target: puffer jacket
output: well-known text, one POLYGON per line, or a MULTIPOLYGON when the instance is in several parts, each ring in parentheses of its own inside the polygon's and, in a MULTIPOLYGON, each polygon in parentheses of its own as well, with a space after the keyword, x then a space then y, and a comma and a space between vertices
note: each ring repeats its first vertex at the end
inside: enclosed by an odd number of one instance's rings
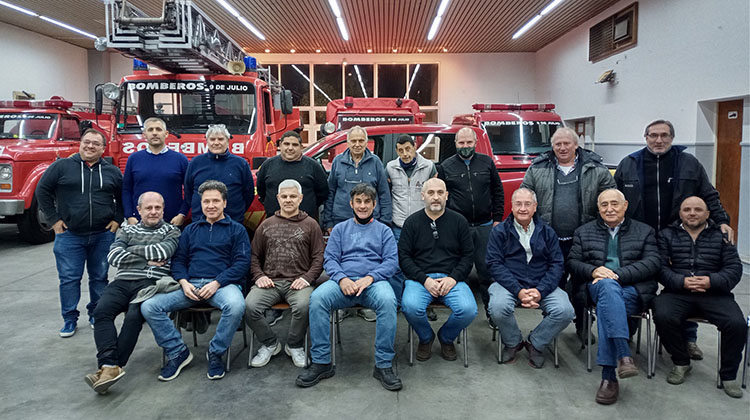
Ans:
POLYGON ((503 186, 492 157, 479 153, 474 153, 471 158, 468 167, 461 156, 453 155, 437 166, 438 177, 444 181, 450 194, 447 201, 447 208, 456 211, 465 217, 471 226, 476 226, 494 221, 499 222, 503 220, 504 204, 504 197, 503 186))
MULTIPOLYGON (((581 167, 581 177, 579 183, 579 226, 596 219, 598 215, 597 198, 602 191, 616 187, 614 179, 606 166, 602 164, 602 157, 591 151, 578 148, 578 163, 581 167)), ((546 222, 551 224, 554 199, 554 193, 556 185, 555 178, 557 167, 557 162, 553 151, 548 151, 537 157, 527 171, 520 186, 522 188, 527 188, 535 192, 537 196, 538 205, 536 214, 546 222)))
POLYGON ((724 236, 717 224, 709 220, 708 225, 698 236, 694 242, 688 232, 684 230, 679 219, 658 233, 658 244, 662 262, 661 269, 660 283, 664 285, 665 291, 677 293, 693 293, 684 288, 684 278, 690 276, 709 276, 711 286, 705 293, 712 295, 732 295, 731 290, 738 284, 742 277, 742 265, 736 247, 724 240, 724 236))
POLYGON ((412 214, 424 208, 424 203, 421 197, 421 192, 422 186, 431 176, 434 171, 434 163, 418 154, 416 156, 416 166, 413 171, 411 177, 407 177, 406 173, 400 164, 398 158, 391 161, 386 165, 386 171, 391 182, 391 189, 393 209, 392 216, 394 225, 401 228, 406 218, 412 214))
MULTIPOLYGON (((632 219, 626 218, 621 226, 617 236, 620 268, 613 270, 618 276, 617 282, 623 286, 635 286, 639 294, 644 307, 648 307, 658 288, 657 281, 661 263, 654 230, 650 226, 632 219)), ((607 247, 610 236, 608 226, 599 218, 580 227, 575 231, 572 247, 568 256, 567 266, 577 284, 587 284, 593 280, 592 274, 595 269, 604 265, 607 257, 607 247)))

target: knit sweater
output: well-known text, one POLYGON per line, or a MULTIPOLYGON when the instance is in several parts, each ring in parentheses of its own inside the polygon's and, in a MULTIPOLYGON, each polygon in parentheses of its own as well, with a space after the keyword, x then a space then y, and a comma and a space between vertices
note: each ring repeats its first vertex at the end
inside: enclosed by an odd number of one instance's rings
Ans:
POLYGON ((144 192, 153 191, 160 193, 163 197, 165 202, 164 209, 164 217, 167 222, 179 213, 187 215, 189 204, 183 201, 183 183, 188 165, 188 161, 185 155, 167 148, 161 153, 156 154, 143 150, 133 153, 128 159, 125 171, 123 175, 122 200, 126 219, 133 216, 141 220, 136 207, 139 196, 144 192))
POLYGON ((107 261, 118 270, 114 280, 134 280, 152 279, 156 280, 164 276, 170 275, 170 260, 176 250, 180 235, 180 230, 176 227, 161 220, 157 225, 150 227, 141 222, 134 225, 125 225, 119 230, 107 256, 107 261), (167 261, 163 266, 148 265, 148 261, 167 261))
POLYGON ((201 198, 198 192, 199 186, 207 180, 215 180, 223 182, 227 187, 227 206, 224 213, 241 224, 244 220, 244 215, 254 198, 254 183, 250 168, 246 160, 227 151, 223 154, 219 155, 210 152, 194 157, 188 166, 184 181, 185 201, 190 204, 193 220, 197 220, 203 216, 201 206, 201 198))
POLYGON ((292 179, 298 181, 302 187, 303 199, 299 209, 315 219, 319 219, 318 210, 319 206, 324 204, 328 196, 327 174, 321 165, 313 159, 303 155, 300 160, 292 162, 285 161, 279 155, 264 162, 256 174, 257 180, 257 194, 264 207, 267 217, 273 216, 279 208, 277 197, 279 184, 286 179, 292 179))
POLYGON ((275 215, 263 221, 256 230, 252 243, 251 273, 253 282, 265 275, 273 280, 280 279, 294 279, 302 277, 311 285, 316 281, 322 272, 324 252, 325 247, 321 229, 317 222, 302 211, 294 217, 284 218, 278 210, 275 215))
POLYGON ((361 277, 369 275, 373 277, 374 282, 386 280, 395 275, 398 270, 398 253, 395 239, 390 228, 374 219, 370 223, 363 225, 356 222, 353 217, 336 225, 333 229, 326 247, 324 257, 324 267, 331 280, 337 282, 346 277, 361 277))

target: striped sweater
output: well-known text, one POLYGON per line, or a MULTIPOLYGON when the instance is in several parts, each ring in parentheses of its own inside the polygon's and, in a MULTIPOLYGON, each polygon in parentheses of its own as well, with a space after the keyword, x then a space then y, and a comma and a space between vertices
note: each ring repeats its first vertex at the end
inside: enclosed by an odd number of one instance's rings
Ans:
POLYGON ((170 275, 170 259, 176 250, 181 232, 178 228, 168 223, 162 221, 154 227, 149 227, 140 222, 134 225, 123 226, 118 232, 108 254, 107 259, 110 264, 118 269, 115 280, 133 280, 152 279, 157 280, 162 277, 170 275), (167 261, 163 266, 148 265, 148 261, 167 261))

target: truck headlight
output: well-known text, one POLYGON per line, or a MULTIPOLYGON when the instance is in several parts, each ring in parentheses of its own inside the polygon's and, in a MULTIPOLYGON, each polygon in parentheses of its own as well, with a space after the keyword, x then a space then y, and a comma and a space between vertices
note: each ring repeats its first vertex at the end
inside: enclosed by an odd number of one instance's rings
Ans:
POLYGON ((0 191, 12 191, 12 174, 13 176, 12 166, 9 164, 0 164, 0 191))

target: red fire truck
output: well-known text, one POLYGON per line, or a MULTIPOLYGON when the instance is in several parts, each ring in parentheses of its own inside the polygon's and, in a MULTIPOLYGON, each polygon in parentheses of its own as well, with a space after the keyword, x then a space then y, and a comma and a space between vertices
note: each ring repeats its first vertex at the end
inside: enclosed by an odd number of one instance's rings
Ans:
POLYGON ((327 135, 340 130, 346 130, 356 125, 364 127, 384 125, 421 124, 425 116, 420 110, 419 106, 415 100, 398 98, 357 98, 347 97, 343 99, 337 99, 329 102, 326 109, 326 123, 321 128, 322 135, 327 135))
POLYGON ((86 128, 94 128, 106 134, 109 130, 109 119, 102 115, 98 120, 91 107, 70 102, 60 97, 53 97, 49 100, 8 100, 0 101, 0 223, 16 223, 23 239, 36 244, 54 240, 54 233, 44 219, 39 211, 35 195, 37 183, 48 166, 57 159, 67 157, 78 152, 80 135, 86 128))

